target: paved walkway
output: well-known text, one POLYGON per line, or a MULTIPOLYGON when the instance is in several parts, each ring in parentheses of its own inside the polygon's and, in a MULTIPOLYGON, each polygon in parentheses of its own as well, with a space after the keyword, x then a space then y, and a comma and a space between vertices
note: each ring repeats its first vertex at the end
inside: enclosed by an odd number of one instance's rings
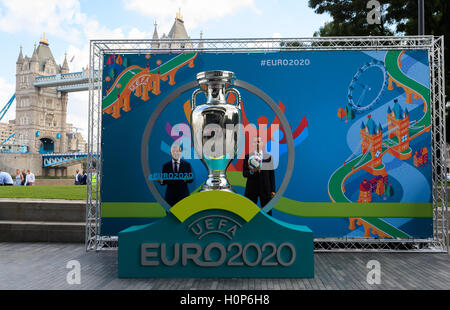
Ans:
POLYGON ((0 243, 0 289, 151 289, 155 290, 164 289, 170 290, 209 289, 231 290, 236 289, 249 290, 258 289, 262 290, 339 289, 450 289, 450 254, 427 254, 407 253, 403 254, 375 253, 315 253, 315 279, 121 279, 117 278, 117 252, 84 252, 84 245, 78 244, 30 243, 0 243), (69 285, 66 280, 67 275, 70 270, 65 267, 70 260, 79 260, 81 267, 81 284, 69 285), (369 270, 366 266, 371 259, 379 261, 381 268, 381 284, 368 285, 366 279, 369 270))

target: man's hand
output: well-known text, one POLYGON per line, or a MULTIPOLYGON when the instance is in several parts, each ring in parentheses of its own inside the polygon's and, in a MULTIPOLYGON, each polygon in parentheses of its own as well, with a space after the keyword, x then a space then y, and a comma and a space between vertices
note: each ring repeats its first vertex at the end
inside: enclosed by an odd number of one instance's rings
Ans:
POLYGON ((260 171, 262 169, 260 167, 256 168, 250 169, 250 172, 253 174, 260 171))
POLYGON ((275 196, 275 192, 271 192, 271 197, 273 198, 275 196))

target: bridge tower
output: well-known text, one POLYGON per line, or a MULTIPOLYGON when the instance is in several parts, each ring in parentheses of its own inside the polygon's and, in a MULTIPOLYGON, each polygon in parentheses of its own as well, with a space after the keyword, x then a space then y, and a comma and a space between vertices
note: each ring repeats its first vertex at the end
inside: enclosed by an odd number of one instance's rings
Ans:
POLYGON ((367 124, 365 124, 362 122, 360 131, 361 139, 361 143, 362 153, 370 152, 372 159, 364 169, 371 173, 375 175, 384 175, 385 171, 384 167, 382 163, 382 128, 380 123, 378 126, 369 114, 367 124))
POLYGON ((68 94, 56 91, 56 87, 44 88, 37 88, 33 84, 37 76, 45 76, 56 75, 69 72, 69 67, 66 58, 62 66, 57 64, 50 49, 49 44, 44 34, 37 47, 35 46, 31 59, 27 56, 23 56, 21 47, 16 64, 16 96, 15 143, 27 146, 29 152, 34 153, 67 152, 66 139, 67 123, 66 125, 68 94))
POLYGON ((398 152, 402 152, 406 151, 409 147, 409 114, 408 110, 401 107, 396 99, 392 110, 389 106, 387 112, 388 130, 391 131, 389 135, 389 139, 396 137, 398 141, 398 145, 394 147, 398 152))
POLYGON ((170 40, 183 39, 190 39, 186 30, 184 23, 183 17, 181 14, 181 10, 176 14, 175 20, 168 34, 163 33, 162 37, 158 39, 158 35, 156 29, 157 26, 155 22, 155 29, 154 34, 152 39, 160 41, 157 45, 158 48, 168 49, 187 48, 192 48, 193 44, 189 41, 181 43, 171 43, 170 40))

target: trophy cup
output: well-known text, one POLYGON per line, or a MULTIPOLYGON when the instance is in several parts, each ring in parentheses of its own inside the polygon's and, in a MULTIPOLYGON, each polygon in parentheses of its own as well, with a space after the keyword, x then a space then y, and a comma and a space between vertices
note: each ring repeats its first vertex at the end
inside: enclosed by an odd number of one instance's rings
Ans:
POLYGON ((218 190, 229 191, 233 191, 226 177, 226 169, 231 162, 236 156, 239 144, 239 140, 241 129, 241 107, 240 109, 241 98, 240 94, 235 88, 229 88, 233 81, 234 73, 229 71, 209 71, 197 73, 197 78, 200 88, 194 91, 192 95, 191 106, 192 110, 191 117, 192 134, 195 152, 199 157, 208 170, 208 178, 202 188, 202 191, 218 190), (204 93, 206 97, 206 103, 196 106, 196 97, 198 93, 204 93), (226 103, 226 98, 229 93, 234 93, 236 96, 236 105, 226 103))

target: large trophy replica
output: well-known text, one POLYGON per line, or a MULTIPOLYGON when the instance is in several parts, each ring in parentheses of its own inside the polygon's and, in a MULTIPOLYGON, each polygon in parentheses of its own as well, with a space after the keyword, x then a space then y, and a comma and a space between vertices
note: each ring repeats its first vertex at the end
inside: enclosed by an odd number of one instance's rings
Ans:
POLYGON ((226 169, 231 162, 236 156, 239 144, 241 121, 241 111, 240 107, 241 99, 240 93, 235 88, 229 88, 233 81, 234 73, 229 71, 209 71, 196 74, 200 88, 194 91, 192 95, 191 106, 192 110, 191 117, 192 134, 195 151, 208 170, 208 178, 202 188, 202 191, 218 190, 229 191, 233 191, 226 177, 226 169), (196 95, 201 92, 206 95, 206 103, 196 106, 196 95), (226 98, 229 93, 234 93, 236 96, 236 105, 226 103, 226 98))

